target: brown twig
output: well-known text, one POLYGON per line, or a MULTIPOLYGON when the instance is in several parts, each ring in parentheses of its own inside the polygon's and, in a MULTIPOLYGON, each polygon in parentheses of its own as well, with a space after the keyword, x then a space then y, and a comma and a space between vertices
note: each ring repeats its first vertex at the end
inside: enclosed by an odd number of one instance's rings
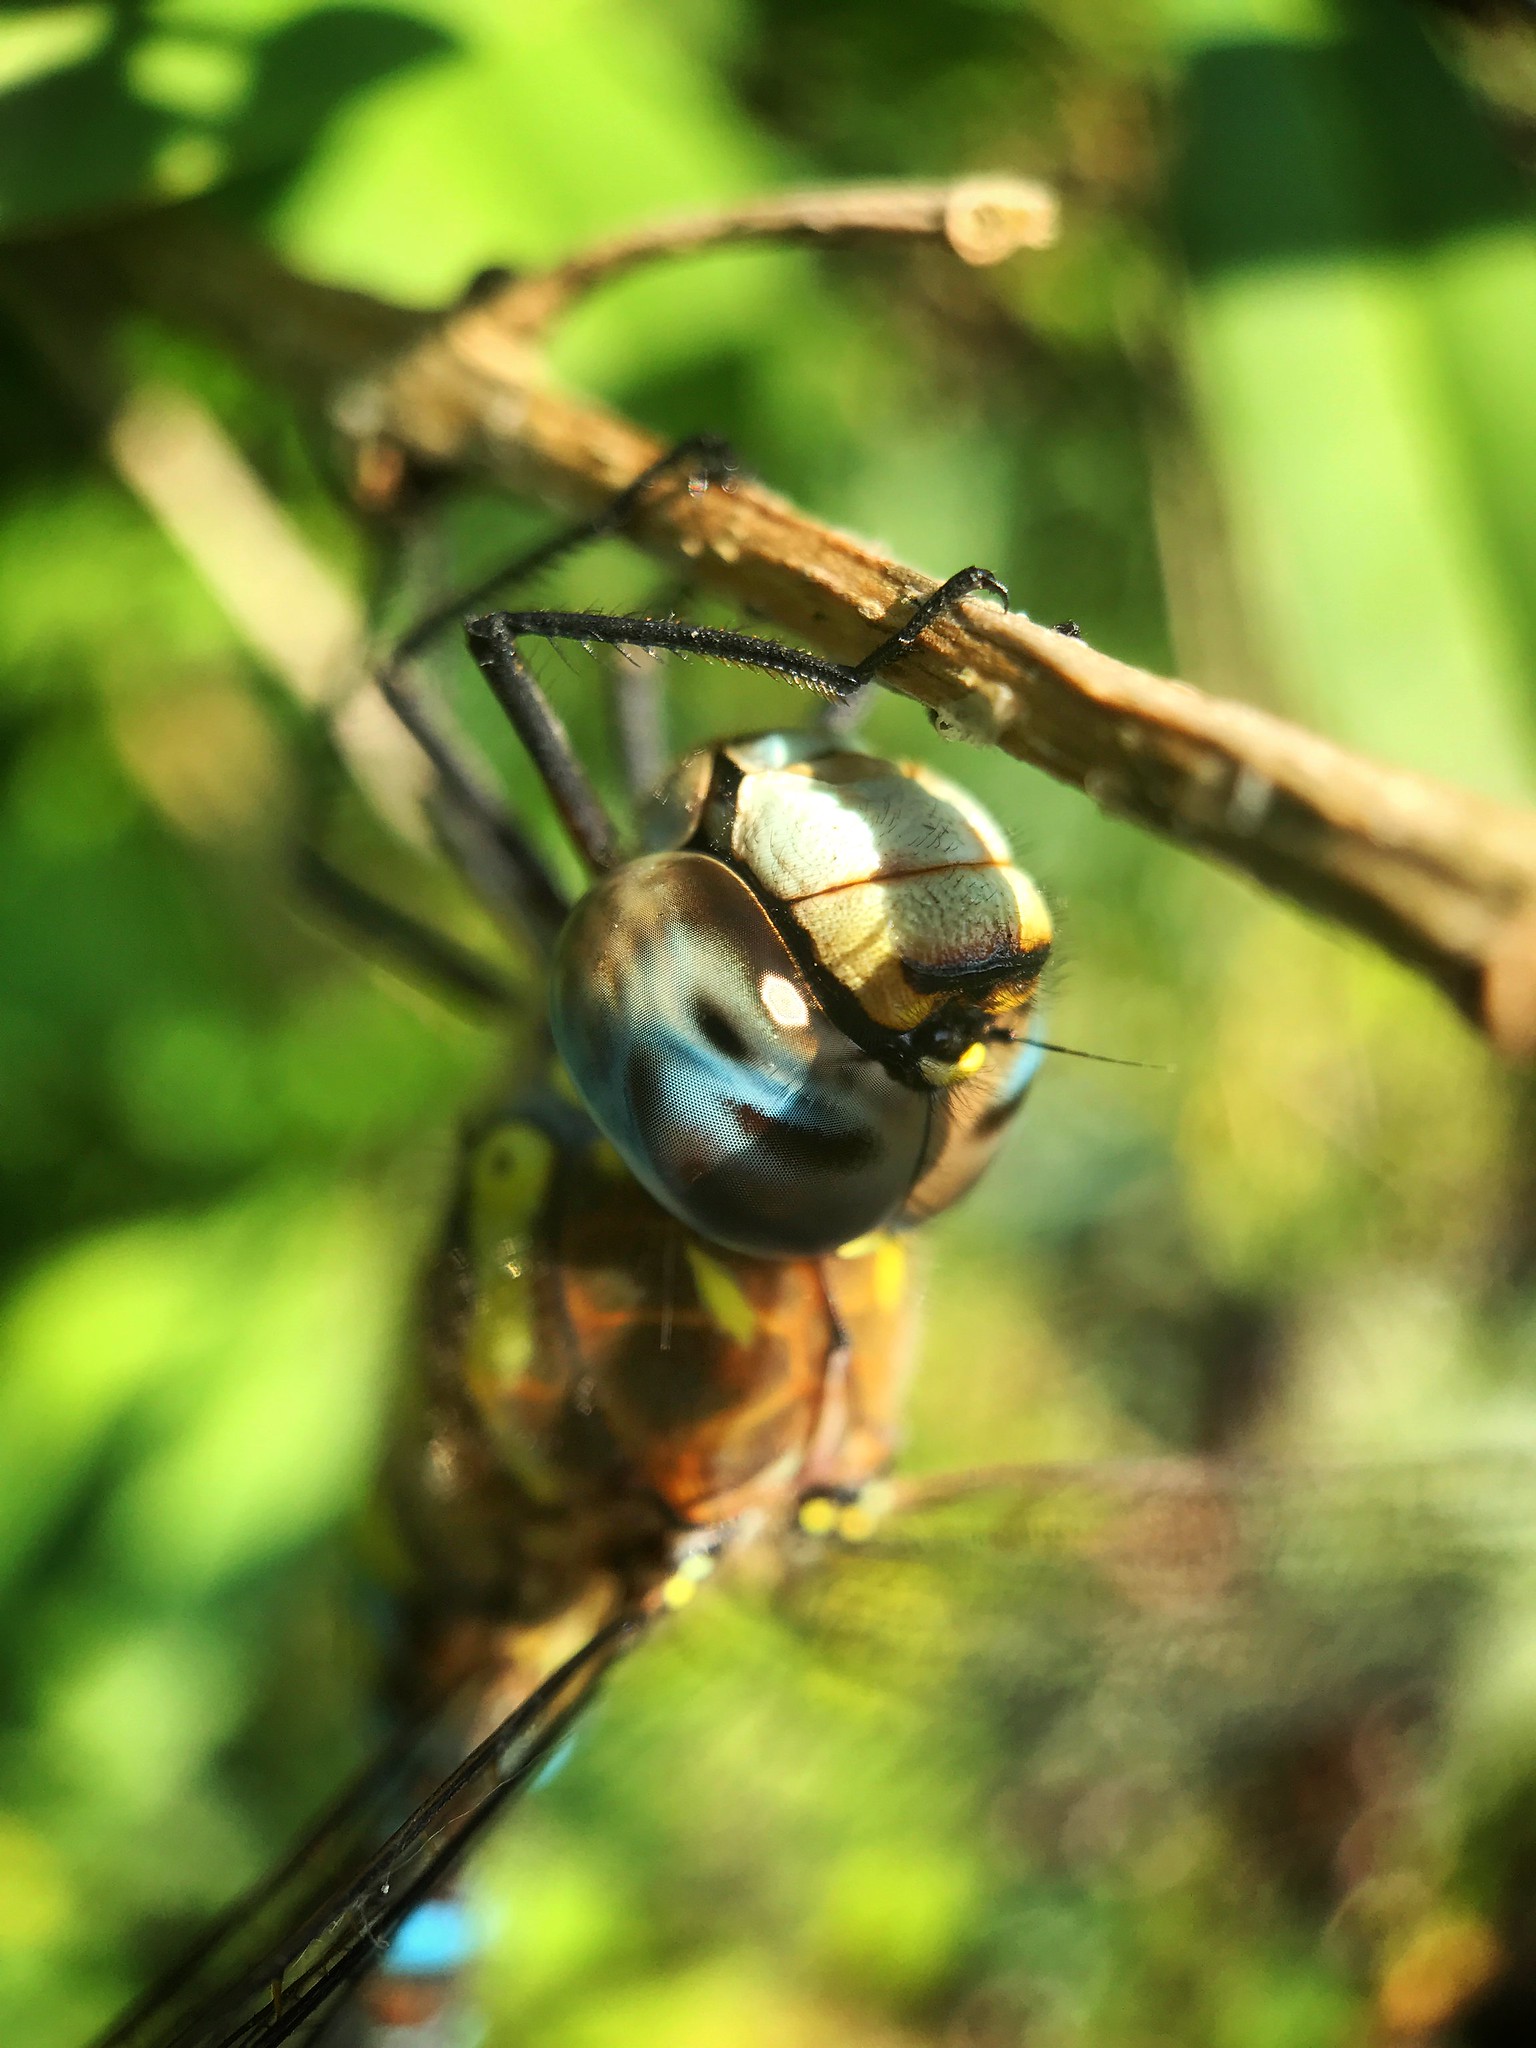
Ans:
MULTIPOLYGON (((937 627, 885 682, 927 706, 943 728, 1009 753, 1079 787, 1102 807, 1217 859, 1376 942, 1429 977, 1510 1056, 1536 1054, 1536 816, 1367 759, 1279 718, 1119 662, 1026 618, 974 604, 937 627)), ((144 296, 179 319, 199 320, 318 398, 351 365, 332 414, 373 488, 411 468, 484 475, 555 505, 591 509, 634 476, 660 452, 655 438, 609 411, 551 388, 526 330, 510 329, 493 295, 433 323, 299 280, 244 245, 220 260, 196 216, 118 236, 108 252, 144 296), (391 361, 370 368, 368 354, 404 342, 391 361)), ((729 493, 664 493, 634 524, 636 542, 839 659, 861 657, 935 582, 867 543, 809 517, 766 488, 745 482, 729 493)))
POLYGON ((944 184, 895 183, 776 195, 644 227, 616 236, 547 271, 512 280, 484 301, 485 311, 508 333, 534 339, 582 295, 647 262, 755 240, 835 243, 868 238, 939 239, 966 263, 986 267, 1022 250, 1047 248, 1056 238, 1059 211, 1053 192, 1035 181, 992 175, 944 184))
MULTIPOLYGON (((1429 976, 1510 1055, 1536 1052, 1536 816, 1367 759, 1275 716, 1130 666, 1022 617, 975 603, 933 629, 915 654, 881 681, 927 706, 945 730, 1001 749, 1079 787, 1103 808, 1221 859, 1269 887, 1364 934, 1429 976)), ((376 437, 438 467, 479 471, 557 504, 588 508, 628 482, 661 451, 655 439, 603 409, 526 380, 498 328, 473 307, 450 320, 393 366, 348 394, 338 416, 362 446, 376 437)), ((640 544, 838 659, 859 659, 936 583, 861 540, 826 526, 759 485, 742 484, 730 493, 667 493, 634 524, 640 544)))

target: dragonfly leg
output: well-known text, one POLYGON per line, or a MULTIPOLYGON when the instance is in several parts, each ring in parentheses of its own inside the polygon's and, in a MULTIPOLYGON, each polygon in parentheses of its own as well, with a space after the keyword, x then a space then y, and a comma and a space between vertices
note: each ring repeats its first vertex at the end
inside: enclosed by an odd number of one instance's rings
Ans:
POLYGON ((494 911, 511 907, 541 950, 547 950, 571 906, 527 835, 442 707, 431 703, 414 685, 398 652, 380 665, 376 677, 381 693, 437 772, 440 788, 438 824, 458 865, 494 911))
POLYGON ((1009 602, 1007 589, 993 573, 974 565, 955 573, 916 607, 907 622, 850 671, 859 680, 846 696, 823 713, 823 725, 831 737, 851 736, 868 708, 873 683, 881 670, 906 657, 928 626, 968 597, 983 593, 996 598, 1006 611, 1009 602))
POLYGON ((714 486, 729 490, 742 472, 733 452, 720 436, 699 433, 677 442, 588 518, 571 524, 524 553, 502 564, 474 584, 432 607, 398 641, 394 658, 408 661, 440 632, 460 622, 500 591, 522 583, 587 545, 620 534, 655 487, 669 478, 685 480, 691 494, 714 486))
MULTIPOLYGON (((689 490, 730 486, 739 468, 726 443, 714 435, 696 435, 671 448, 589 518, 572 524, 421 615, 399 638, 378 665, 375 676, 382 694, 435 768, 443 789, 438 823, 451 855, 474 889, 495 912, 510 905, 541 951, 547 952, 571 906, 445 708, 430 703, 412 681, 411 666, 432 639, 498 590, 533 576, 584 545, 622 531, 646 496, 668 477, 685 477, 689 490)), ((584 777, 574 756, 546 705, 544 716, 531 719, 541 736, 533 757, 548 781, 552 771, 568 795, 584 777)), ((584 831, 595 827, 602 811, 594 795, 580 808, 584 831)), ((649 788, 658 777, 649 774, 643 786, 649 788)))
MULTIPOLYGON (((444 717, 417 693, 402 670, 386 666, 375 675, 382 693, 436 770, 436 787, 427 796, 427 808, 441 845, 468 885, 517 942, 547 958, 571 905, 474 755, 444 717)), ((296 876, 301 890, 371 947, 414 974, 432 991, 483 1007, 506 1008, 511 990, 497 971, 443 932, 377 896, 340 871, 317 849, 325 818, 322 792, 317 785, 308 791, 296 876)))
POLYGON ((840 664, 775 639, 675 619, 543 610, 500 611, 469 622, 465 630, 471 641, 492 637, 508 647, 524 636, 703 656, 782 676, 814 690, 840 708, 856 708, 873 678, 907 655, 930 625, 963 600, 983 592, 1007 604, 1007 590, 992 573, 974 565, 951 577, 915 607, 910 618, 857 664, 840 664))
POLYGON ((299 856, 299 882, 312 901, 343 924, 370 949, 425 983, 429 990, 478 1007, 501 1011, 511 1008, 515 994, 510 984, 479 956, 442 931, 373 893, 312 849, 305 849, 299 856))
POLYGON ((546 694, 518 654, 513 634, 505 627, 509 614, 492 614, 466 624, 465 633, 468 647, 545 784, 572 841, 590 870, 598 875, 616 867, 624 856, 619 834, 546 694))
POLYGON ((927 628, 966 599, 979 594, 992 596, 1006 609, 1009 601, 1007 589, 993 573, 974 564, 954 574, 915 607, 907 621, 849 671, 861 686, 907 655, 927 628))

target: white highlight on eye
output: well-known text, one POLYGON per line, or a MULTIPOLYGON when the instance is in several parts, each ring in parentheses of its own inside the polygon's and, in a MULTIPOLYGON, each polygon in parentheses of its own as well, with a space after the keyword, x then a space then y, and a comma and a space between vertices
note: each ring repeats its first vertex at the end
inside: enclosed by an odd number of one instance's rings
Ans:
POLYGON ((774 1022, 786 1029, 802 1029, 809 1023, 808 1007, 798 988, 784 976, 771 971, 763 974, 759 991, 763 1005, 774 1022))

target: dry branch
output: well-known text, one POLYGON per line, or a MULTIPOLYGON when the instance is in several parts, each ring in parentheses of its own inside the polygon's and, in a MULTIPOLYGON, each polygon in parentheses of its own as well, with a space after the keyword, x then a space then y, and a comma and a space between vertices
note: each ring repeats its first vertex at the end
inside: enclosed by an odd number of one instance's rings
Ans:
POLYGON ((754 240, 830 243, 885 237, 909 240, 940 239, 962 260, 976 266, 991 265, 1021 250, 1047 248, 1057 237, 1058 209, 1053 192, 1033 181, 995 175, 936 185, 897 183, 778 195, 647 226, 612 238, 545 272, 513 279, 487 300, 484 308, 505 333, 535 338, 578 299, 598 286, 648 262, 754 240))
MULTIPOLYGON (((883 682, 929 707, 942 728, 1011 754, 1083 789, 1101 808, 1208 853, 1366 936, 1426 974, 1509 1055, 1536 1053, 1536 816, 1364 758, 1271 714, 1135 668, 1024 618, 972 602, 883 682)), ((661 452, 657 440, 615 415, 530 378, 526 351, 485 309, 467 308, 345 399, 337 417, 362 448, 377 441, 437 467, 478 471, 556 504, 587 510, 620 487, 661 452)), ((825 526, 758 484, 729 492, 665 494, 634 526, 638 542, 838 659, 858 659, 936 585, 864 541, 825 526)))
MULTIPOLYGON (((1272 715, 1127 665, 1023 617, 971 603, 883 682, 929 707, 942 727, 1005 751, 1083 789, 1100 807, 1216 858, 1376 942, 1429 977, 1509 1055, 1536 1053, 1536 816, 1369 760, 1272 715)), ((627 420, 550 386, 526 319, 509 320, 505 291, 465 305, 436 322, 296 279, 249 246, 219 245, 194 214, 116 237, 105 252, 142 296, 179 319, 198 320, 314 398, 327 397, 369 495, 377 497, 412 468, 483 475, 557 506, 588 510, 629 480, 659 452, 657 440, 627 420)), ((837 658, 860 657, 935 583, 866 542, 827 527, 762 486, 745 482, 731 492, 667 492, 634 525, 636 542, 837 658)), ((637 261, 643 236, 510 287, 524 308, 563 302, 573 284, 637 261)), ((805 196, 761 210, 755 232, 814 233, 805 196)), ((650 237, 645 254, 701 244, 672 228, 650 237)), ((943 233, 946 213, 924 197, 923 231, 943 233)))

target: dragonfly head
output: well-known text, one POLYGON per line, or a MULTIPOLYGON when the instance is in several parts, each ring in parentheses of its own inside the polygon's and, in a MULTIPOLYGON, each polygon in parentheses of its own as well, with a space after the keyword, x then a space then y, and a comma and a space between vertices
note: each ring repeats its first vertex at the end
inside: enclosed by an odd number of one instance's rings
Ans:
POLYGON ((992 819, 968 794, 922 767, 887 762, 804 734, 770 734, 718 744, 685 757, 659 795, 647 830, 649 851, 601 879, 574 909, 557 950, 552 1002, 555 1043, 592 1116, 644 1185, 692 1230, 733 1249, 770 1258, 819 1255, 875 1229, 912 1223, 953 1201, 985 1165, 1039 1060, 1028 1022, 1052 940, 1049 913, 992 819))

